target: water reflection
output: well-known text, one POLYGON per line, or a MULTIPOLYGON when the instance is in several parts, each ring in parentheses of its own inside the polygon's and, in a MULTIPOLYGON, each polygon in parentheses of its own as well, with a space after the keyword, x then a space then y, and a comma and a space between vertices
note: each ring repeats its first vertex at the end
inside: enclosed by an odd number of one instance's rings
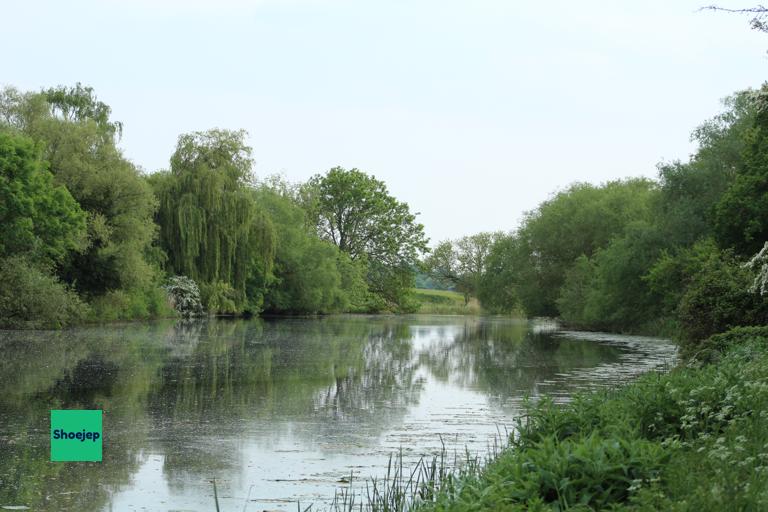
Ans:
POLYGON ((39 510, 212 510, 211 478, 217 478, 223 510, 242 510, 247 498, 251 509, 295 508, 295 502, 329 498, 341 478, 352 473, 358 478, 381 473, 391 450, 403 449, 407 460, 438 450, 443 442, 460 449, 482 450, 499 426, 511 426, 523 396, 546 393, 564 401, 574 390, 615 383, 670 362, 676 349, 665 340, 556 331, 556 326, 511 320, 451 317, 339 317, 316 319, 174 322, 87 328, 58 332, 0 332, 0 385, 0 505, 23 505, 39 510), (55 408, 95 408, 104 410, 104 461, 100 463, 49 463, 49 410, 55 408))

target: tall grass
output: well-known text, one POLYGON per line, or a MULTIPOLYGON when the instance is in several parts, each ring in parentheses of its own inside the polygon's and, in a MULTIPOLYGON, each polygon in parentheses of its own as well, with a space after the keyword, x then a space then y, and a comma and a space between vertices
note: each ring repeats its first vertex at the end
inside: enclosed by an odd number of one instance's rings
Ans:
POLYGON ((465 452, 461 459, 456 451, 450 456, 443 442, 440 453, 430 458, 420 458, 416 464, 410 467, 405 465, 402 451, 390 455, 385 476, 381 478, 373 478, 365 482, 364 489, 357 491, 351 486, 352 479, 350 475, 349 487, 337 490, 330 506, 331 512, 404 512, 434 502, 441 493, 455 492, 458 486, 479 474, 483 467, 500 453, 500 437, 495 439, 485 458, 465 452))
POLYGON ((472 315, 479 315, 483 313, 481 306, 476 298, 471 298, 468 303, 465 303, 464 296, 458 292, 441 290, 414 289, 414 295, 417 301, 421 304, 417 313, 428 314, 472 315))

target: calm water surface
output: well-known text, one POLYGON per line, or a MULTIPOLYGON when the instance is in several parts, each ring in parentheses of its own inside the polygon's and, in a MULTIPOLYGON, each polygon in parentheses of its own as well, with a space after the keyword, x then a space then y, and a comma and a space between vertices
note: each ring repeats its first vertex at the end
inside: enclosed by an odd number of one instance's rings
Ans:
POLYGON ((443 442, 448 451, 484 453, 497 433, 513 426, 524 396, 550 395, 563 402, 576 391, 626 382, 641 373, 673 364, 676 348, 670 342, 654 338, 560 331, 553 323, 451 316, 359 317, 342 316, 317 319, 175 322, 84 328, 60 332, 0 331, 0 506, 28 506, 31 510, 122 511, 215 511, 211 480, 216 477, 222 511, 296 510, 296 503, 327 502, 352 474, 354 481, 384 474, 389 454, 401 450, 407 463, 440 451, 443 442), (102 463, 49 463, 49 410, 62 408, 104 409, 104 459, 102 463))

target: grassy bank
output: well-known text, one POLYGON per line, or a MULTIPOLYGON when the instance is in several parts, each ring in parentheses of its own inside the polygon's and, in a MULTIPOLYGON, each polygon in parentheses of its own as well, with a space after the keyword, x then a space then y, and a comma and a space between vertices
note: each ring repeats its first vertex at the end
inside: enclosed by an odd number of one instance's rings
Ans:
POLYGON ((455 314, 478 315, 483 313, 477 298, 472 298, 465 304, 464 296, 460 293, 452 291, 442 290, 420 289, 413 289, 414 297, 421 303, 418 313, 429 314, 455 314))
POLYGON ((472 464, 457 473, 444 473, 439 479, 427 478, 416 491, 392 485, 385 494, 389 499, 370 503, 377 510, 476 511, 483 510, 666 510, 679 511, 768 510, 768 327, 739 328, 710 338, 688 363, 663 374, 651 373, 620 389, 579 395, 566 406, 555 406, 548 398, 529 406, 508 446, 485 464, 472 464))
POLYGON ((512 445, 481 470, 466 473, 452 488, 442 490, 424 510, 594 510, 611 509, 654 510, 768 510, 768 328, 742 328, 710 339, 691 364, 664 374, 648 374, 632 384, 614 391, 581 395, 566 407, 559 407, 546 400, 531 406, 512 445))

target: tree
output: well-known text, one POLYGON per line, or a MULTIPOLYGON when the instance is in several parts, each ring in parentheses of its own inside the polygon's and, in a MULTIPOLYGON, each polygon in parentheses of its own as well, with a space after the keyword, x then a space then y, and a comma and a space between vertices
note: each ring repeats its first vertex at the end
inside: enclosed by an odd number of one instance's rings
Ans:
POLYGON ((607 246, 613 237, 620 235, 631 220, 645 220, 650 218, 652 197, 657 193, 655 184, 648 179, 630 179, 605 183, 600 186, 582 183, 575 184, 546 201, 533 211, 526 213, 523 223, 510 239, 500 239, 494 246, 488 259, 488 270, 483 280, 481 297, 496 304, 490 308, 511 307, 511 300, 518 301, 528 316, 558 316, 557 301, 569 269, 580 255, 590 257, 598 250, 607 246))
POLYGON ((701 125, 693 133, 691 138, 700 145, 689 162, 673 162, 659 166, 660 193, 655 206, 655 220, 670 246, 691 246, 699 240, 715 234, 715 207, 744 166, 744 154, 748 147, 748 134, 753 130, 757 109, 751 91, 742 91, 723 99, 724 111, 701 125))
POLYGON ((337 166, 324 175, 315 175, 304 188, 305 205, 320 237, 333 243, 354 261, 364 262, 368 267, 368 282, 372 291, 379 294, 392 304, 402 306, 408 289, 412 286, 413 270, 420 254, 428 251, 423 225, 416 222, 416 215, 411 213, 407 204, 399 201, 390 195, 384 183, 356 169, 346 170, 337 166))
POLYGON ((155 174, 150 178, 160 202, 156 220, 161 227, 161 243, 168 256, 167 269, 169 273, 189 276, 199 284, 206 307, 213 312, 238 313, 246 310, 257 313, 261 305, 262 296, 274 255, 275 235, 272 224, 265 212, 257 205, 252 191, 251 148, 244 143, 245 131, 216 130, 180 135, 175 153, 172 157, 170 171, 155 174))
POLYGON ((16 255, 22 255, 28 258, 45 263, 60 263, 72 251, 82 250, 85 244, 85 215, 65 187, 54 184, 52 176, 41 159, 40 150, 28 137, 0 131, 0 257, 5 258, 16 255))
POLYGON ((307 226, 305 212, 295 201, 289 186, 273 177, 254 192, 257 201, 268 213, 276 228, 276 242, 274 263, 265 295, 264 306, 265 311, 276 313, 291 313, 308 314, 363 310, 367 289, 362 268, 330 242, 320 239, 311 227, 307 226))
POLYGON ((699 10, 707 10, 718 11, 741 14, 746 14, 751 17, 750 24, 752 29, 764 32, 768 32, 768 8, 761 5, 749 8, 725 8, 714 5, 710 5, 702 8, 699 10))
POLYGON ((120 122, 110 120, 111 108, 105 103, 98 101, 93 88, 85 86, 78 82, 74 87, 61 86, 47 89, 43 93, 48 105, 51 117, 58 117, 70 122, 82 122, 88 120, 94 121, 104 136, 107 142, 114 141, 114 137, 121 138, 124 125, 120 122))
POLYGON ((454 241, 447 240, 442 242, 433 250, 425 261, 425 265, 431 275, 439 280, 450 284, 458 291, 463 293, 466 304, 471 296, 477 296, 481 278, 486 269, 486 262, 494 242, 501 238, 501 233, 482 232, 477 234, 463 237, 454 241))
POLYGON ((649 223, 636 221, 628 225, 624 234, 613 238, 607 246, 598 250, 591 259, 582 255, 568 271, 558 299, 558 307, 562 318, 572 325, 618 331, 638 331, 657 327, 662 309, 662 301, 646 281, 648 270, 658 259, 664 242, 657 228, 649 223))
POLYGON ((746 140, 743 162, 730 185, 717 204, 715 210, 715 235, 721 247, 734 249, 738 255, 746 257, 758 252, 768 237, 768 84, 751 96, 758 113, 754 117, 752 129, 745 134, 746 140))
POLYGON ((92 89, 78 84, 73 88, 57 87, 38 93, 21 93, 8 87, 0 95, 0 117, 6 126, 29 136, 43 148, 43 157, 48 161, 56 184, 64 185, 86 213, 88 237, 87 247, 83 251, 71 253, 69 258, 61 263, 58 271, 63 280, 74 285, 79 292, 92 298, 122 289, 140 296, 156 286, 157 268, 147 257, 157 230, 153 220, 156 203, 154 195, 137 167, 127 160, 116 146, 116 137, 121 133, 122 125, 110 119, 110 107, 96 99, 92 89))
MULTIPOLYGON (((522 300, 519 294, 523 290, 520 284, 527 279, 533 279, 535 276, 525 270, 529 267, 521 266, 519 269, 515 262, 524 259, 527 254, 527 248, 521 244, 521 239, 511 234, 500 237, 492 246, 486 259, 486 266, 485 271, 481 277, 478 289, 478 297, 484 309, 494 313, 508 313, 519 307, 522 300)), ((526 303, 531 303, 534 298, 526 298, 526 303)))

